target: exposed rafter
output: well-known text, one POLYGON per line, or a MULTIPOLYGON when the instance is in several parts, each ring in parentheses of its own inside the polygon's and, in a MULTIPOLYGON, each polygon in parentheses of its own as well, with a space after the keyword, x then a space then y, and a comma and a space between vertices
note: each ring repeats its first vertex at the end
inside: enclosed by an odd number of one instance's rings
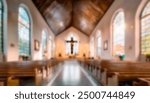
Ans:
POLYGON ((97 24, 103 16, 113 2, 115 0, 32 0, 41 13, 48 24, 54 33, 54 34, 58 35, 59 34, 67 29, 72 26, 87 35, 90 35, 96 26, 97 24))

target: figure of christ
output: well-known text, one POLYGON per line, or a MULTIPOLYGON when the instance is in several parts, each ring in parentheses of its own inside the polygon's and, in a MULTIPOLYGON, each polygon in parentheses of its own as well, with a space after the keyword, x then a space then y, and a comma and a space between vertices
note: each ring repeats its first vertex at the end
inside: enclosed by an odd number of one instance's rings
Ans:
POLYGON ((69 42, 71 46, 70 50, 71 48, 71 55, 75 52, 73 51, 74 49, 74 43, 77 43, 77 41, 73 40, 73 38, 72 36, 70 41, 66 41, 68 44, 69 42))

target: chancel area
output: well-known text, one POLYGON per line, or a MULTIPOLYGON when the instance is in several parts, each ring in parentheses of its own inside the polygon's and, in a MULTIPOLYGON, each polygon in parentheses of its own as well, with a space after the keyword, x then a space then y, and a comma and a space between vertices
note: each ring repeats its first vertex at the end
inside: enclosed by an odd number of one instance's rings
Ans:
POLYGON ((75 0, 0 0, 0 86, 149 86, 150 84, 150 0, 75 0))

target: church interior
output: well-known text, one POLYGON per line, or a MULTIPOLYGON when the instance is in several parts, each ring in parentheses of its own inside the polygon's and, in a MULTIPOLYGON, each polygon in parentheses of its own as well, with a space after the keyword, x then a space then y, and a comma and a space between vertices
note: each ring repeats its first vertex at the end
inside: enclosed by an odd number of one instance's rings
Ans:
POLYGON ((150 84, 150 0, 72 0, 0 0, 0 86, 149 86, 150 84))

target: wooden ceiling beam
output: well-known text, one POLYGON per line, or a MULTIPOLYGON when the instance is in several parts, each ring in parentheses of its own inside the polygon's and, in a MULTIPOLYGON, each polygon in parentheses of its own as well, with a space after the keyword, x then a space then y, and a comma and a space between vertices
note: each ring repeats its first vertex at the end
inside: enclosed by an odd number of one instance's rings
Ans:
POLYGON ((40 11, 43 12, 50 6, 53 1, 56 1, 54 0, 46 0, 42 5, 41 3, 40 11))
POLYGON ((99 7, 92 2, 90 0, 90 5, 96 10, 102 14, 104 14, 104 10, 103 12, 102 8, 99 7))
POLYGON ((58 35, 59 33, 64 31, 68 28, 72 26, 76 28, 80 31, 84 33, 86 35, 90 35, 98 23, 104 15, 109 8, 111 4, 112 4, 114 0, 32 0, 43 16, 54 33, 54 34, 58 35), (54 2, 57 2, 55 6, 54 3, 54 2))

